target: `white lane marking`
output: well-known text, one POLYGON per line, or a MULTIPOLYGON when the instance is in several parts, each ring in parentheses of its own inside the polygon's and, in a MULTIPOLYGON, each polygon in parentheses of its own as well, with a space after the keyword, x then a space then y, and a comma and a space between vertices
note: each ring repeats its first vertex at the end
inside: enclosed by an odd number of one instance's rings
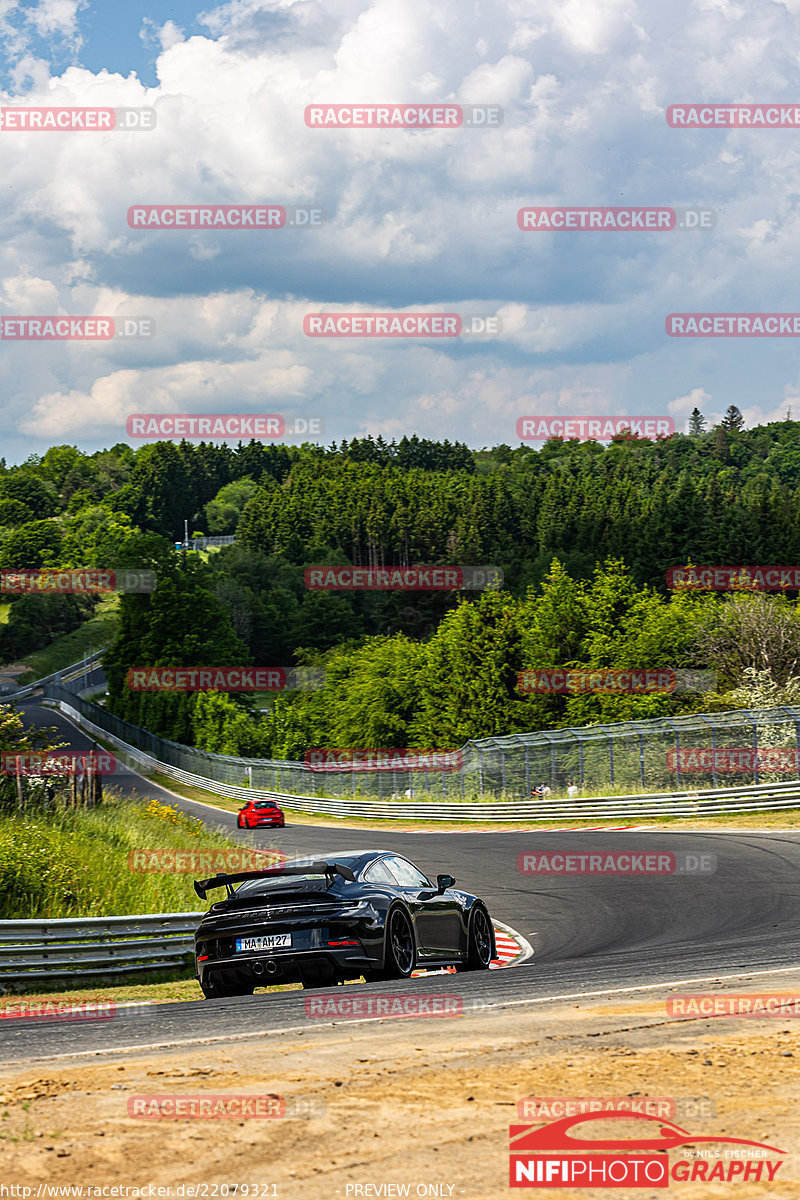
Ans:
MULTIPOLYGON (((480 1001, 482 1014, 488 1009, 514 1007, 552 1002, 645 992, 654 992, 689 984, 706 983, 792 973, 800 971, 800 967, 765 969, 763 970, 665 981, 660 983, 555 995, 551 996, 492 1002, 480 1001)), ((308 1024, 277 1029, 272 1028, 251 1032, 232 1031, 228 1034, 133 1045, 118 1046, 5 1061, 0 1064, 4 1068, 24 1062, 36 1062, 120 1053, 132 1053, 150 1050, 157 1050, 187 1045, 204 1045, 221 1042, 237 1042, 244 1039, 311 1032, 315 1026, 308 1024)), ((398 1019, 393 1017, 347 1018, 347 1026, 398 1019)), ((316 1028, 334 1027, 341 1023, 334 1021, 327 1021, 316 1028)), ((700 1017, 701 1020, 714 1020, 710 1017, 700 1017)), ((687 1021, 696 1018, 680 1018, 687 1021)))

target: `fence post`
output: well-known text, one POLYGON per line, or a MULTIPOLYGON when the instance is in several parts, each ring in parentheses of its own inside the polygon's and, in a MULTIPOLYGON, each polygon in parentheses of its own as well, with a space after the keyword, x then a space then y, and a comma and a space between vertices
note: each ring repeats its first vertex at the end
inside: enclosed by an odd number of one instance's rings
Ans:
POLYGON ((715 789, 718 785, 716 754, 716 726, 712 716, 708 717, 703 714, 695 714, 709 726, 711 730, 712 756, 712 781, 715 789))
POLYGON ((581 789, 584 787, 585 779, 583 740, 579 734, 573 734, 578 742, 579 762, 579 776, 581 789))
POLYGON ((644 734, 639 731, 639 752, 640 774, 641 783, 643 788, 646 786, 645 769, 644 734))
POLYGON ((751 717, 752 731, 752 738, 754 757, 754 784, 758 784, 759 780, 758 759, 758 727, 755 718, 751 717))
POLYGON ((615 781, 614 758, 614 739, 613 732, 609 731, 609 760, 610 784, 613 788, 615 781))

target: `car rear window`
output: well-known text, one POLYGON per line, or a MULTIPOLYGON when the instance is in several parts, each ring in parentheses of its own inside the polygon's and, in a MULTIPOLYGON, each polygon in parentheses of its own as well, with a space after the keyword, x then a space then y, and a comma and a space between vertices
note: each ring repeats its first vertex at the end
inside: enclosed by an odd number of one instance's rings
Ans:
POLYGON ((282 889, 302 889, 310 883, 326 883, 326 876, 322 873, 311 873, 306 875, 281 876, 265 879, 247 880, 242 883, 234 890, 238 896, 259 893, 267 890, 282 889))
POLYGON ((262 802, 254 802, 253 807, 257 809, 273 809, 277 806, 272 802, 260 801, 262 802))

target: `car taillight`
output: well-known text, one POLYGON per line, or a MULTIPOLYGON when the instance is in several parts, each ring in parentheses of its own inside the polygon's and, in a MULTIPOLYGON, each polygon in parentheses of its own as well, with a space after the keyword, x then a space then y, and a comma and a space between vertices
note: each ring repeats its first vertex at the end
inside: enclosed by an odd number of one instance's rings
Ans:
POLYGON ((210 956, 206 954, 207 955, 201 955, 197 956, 197 961, 206 961, 210 956))
POLYGON ((359 947, 359 941, 352 939, 341 939, 339 940, 329 940, 326 945, 333 947, 359 947))

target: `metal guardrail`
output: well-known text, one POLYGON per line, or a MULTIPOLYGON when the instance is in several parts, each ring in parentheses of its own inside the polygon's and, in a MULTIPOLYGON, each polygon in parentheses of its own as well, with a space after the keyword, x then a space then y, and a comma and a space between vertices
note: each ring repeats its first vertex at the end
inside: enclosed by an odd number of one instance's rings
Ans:
POLYGON ((104 653, 105 647, 77 662, 12 691, 0 693, 0 704, 20 699, 30 695, 35 691, 51 683, 57 683, 62 685, 75 679, 97 665, 104 653))
POLYGON ((667 816, 700 816, 718 813, 779 811, 783 809, 800 808, 800 781, 697 791, 661 792, 602 797, 576 801, 551 798, 545 801, 463 803, 348 800, 295 794, 228 784, 182 770, 126 743, 90 721, 69 703, 61 700, 60 709, 89 732, 112 743, 124 762, 145 774, 157 772, 184 784, 240 799, 273 799, 289 810, 343 817, 460 822, 537 821, 599 819, 637 819, 667 816))
POLYGON ((378 770, 354 763, 319 764, 214 753, 158 736, 75 694, 76 690, 53 681, 42 689, 46 697, 69 702, 91 723, 163 764, 223 785, 261 792, 390 803, 419 796, 463 805, 497 797, 531 800, 536 784, 548 781, 554 795, 563 795, 574 781, 579 794, 590 791, 606 796, 681 793, 704 789, 725 789, 728 782, 759 787, 788 775, 797 780, 800 761, 800 706, 687 714, 490 737, 466 742, 460 749, 440 747, 441 761, 423 751, 421 764, 407 763, 402 753, 378 770), (728 770, 742 772, 732 781, 728 770))
POLYGON ((183 964, 194 948, 193 936, 203 913, 190 912, 109 917, 0 921, 0 983, 84 975, 115 974, 171 968, 183 964))

